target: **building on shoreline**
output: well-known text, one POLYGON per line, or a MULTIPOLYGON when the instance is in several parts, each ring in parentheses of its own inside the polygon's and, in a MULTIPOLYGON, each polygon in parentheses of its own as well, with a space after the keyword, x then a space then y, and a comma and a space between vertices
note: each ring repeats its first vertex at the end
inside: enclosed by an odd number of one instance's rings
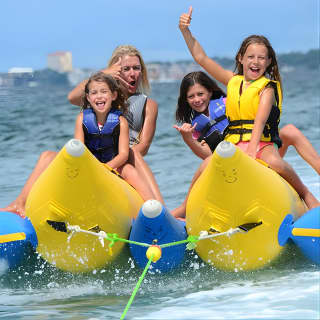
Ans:
POLYGON ((65 72, 71 72, 72 70, 72 53, 69 51, 59 51, 52 53, 48 54, 47 59, 48 69, 50 69, 60 73, 65 72))
POLYGON ((32 68, 28 67, 13 67, 8 70, 8 73, 4 74, 0 77, 0 86, 25 86, 25 85, 29 86, 33 86, 34 78, 34 72, 32 68))

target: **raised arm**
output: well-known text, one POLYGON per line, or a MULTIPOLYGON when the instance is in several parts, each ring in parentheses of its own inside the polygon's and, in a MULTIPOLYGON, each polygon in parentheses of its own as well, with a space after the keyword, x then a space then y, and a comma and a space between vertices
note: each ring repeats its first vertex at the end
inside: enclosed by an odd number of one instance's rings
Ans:
MULTIPOLYGON (((83 105, 83 100, 85 87, 88 80, 86 79, 77 85, 73 90, 69 92, 68 97, 69 102, 74 105, 81 106, 83 105)), ((121 69, 121 57, 119 57, 118 61, 117 61, 112 65, 106 68, 101 70, 103 72, 112 76, 116 79, 119 80, 126 88, 128 84, 125 80, 120 77, 121 69)))
POLYGON ((153 100, 148 98, 146 104, 145 109, 144 122, 142 130, 140 136, 140 142, 132 147, 133 151, 138 151, 142 156, 146 155, 152 142, 155 132, 156 128, 156 124, 158 113, 158 107, 157 103, 153 100))
POLYGON ((233 75, 233 72, 225 69, 211 58, 209 58, 200 44, 195 38, 192 34, 189 28, 191 23, 192 15, 192 7, 190 6, 188 13, 184 13, 180 16, 179 23, 179 28, 182 34, 190 52, 196 62, 204 68, 211 76, 222 84, 227 85, 227 84, 233 75))
POLYGON ((76 86, 73 90, 69 92, 68 97, 69 102, 74 105, 78 106, 82 106, 83 104, 83 99, 85 87, 88 80, 84 80, 76 86))

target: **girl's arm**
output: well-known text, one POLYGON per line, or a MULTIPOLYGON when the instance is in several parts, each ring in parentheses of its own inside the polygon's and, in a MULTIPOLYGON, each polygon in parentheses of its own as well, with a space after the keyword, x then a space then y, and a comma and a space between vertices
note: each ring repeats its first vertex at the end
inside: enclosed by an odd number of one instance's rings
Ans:
POLYGON ((198 41, 194 37, 191 32, 189 28, 191 22, 192 14, 192 7, 190 6, 188 13, 185 13, 180 16, 179 25, 180 30, 182 34, 190 52, 196 62, 200 65, 214 78, 226 86, 229 81, 233 77, 233 72, 225 69, 217 63, 212 59, 208 57, 198 41))
POLYGON ((118 154, 110 161, 106 164, 115 169, 120 167, 126 163, 128 159, 129 153, 129 128, 127 120, 122 116, 120 116, 120 131, 118 149, 118 154))
POLYGON ((82 106, 83 104, 83 99, 85 87, 88 80, 84 80, 76 86, 73 90, 69 92, 68 97, 69 102, 74 105, 78 106, 82 106))
POLYGON ((83 123, 83 112, 80 112, 76 119, 75 127, 74 138, 80 140, 83 144, 84 142, 84 135, 82 123, 83 123))
POLYGON ((270 87, 264 89, 260 96, 260 100, 257 113, 254 122, 251 139, 248 146, 247 154, 255 159, 256 158, 257 148, 262 136, 263 130, 270 114, 272 106, 275 102, 274 89, 270 87))
POLYGON ((199 158, 204 159, 211 155, 212 153, 209 146, 205 143, 206 144, 202 144, 192 137, 192 134, 196 126, 196 123, 193 127, 192 125, 188 123, 184 123, 181 127, 174 125, 173 127, 179 131, 184 141, 188 146, 199 158))
POLYGON ((140 134, 140 139, 139 143, 133 146, 132 148, 134 151, 138 151, 142 156, 146 155, 152 142, 155 132, 156 128, 156 124, 158 113, 158 107, 157 103, 153 100, 148 98, 147 101, 145 108, 144 122, 142 130, 140 134))

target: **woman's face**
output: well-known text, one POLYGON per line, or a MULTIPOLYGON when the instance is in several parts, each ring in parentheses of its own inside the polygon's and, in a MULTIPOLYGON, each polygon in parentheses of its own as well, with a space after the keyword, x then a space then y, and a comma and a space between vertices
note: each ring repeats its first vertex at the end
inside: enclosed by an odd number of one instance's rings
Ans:
POLYGON ((213 94, 209 91, 203 86, 197 83, 192 86, 190 86, 187 92, 187 101, 190 107, 194 110, 200 113, 204 113, 207 114, 208 112, 208 106, 212 95, 213 94))
POLYGON ((132 56, 126 55, 121 57, 121 76, 128 84, 128 91, 131 95, 132 94, 136 93, 137 90, 139 85, 142 73, 142 70, 139 58, 136 56, 132 56))

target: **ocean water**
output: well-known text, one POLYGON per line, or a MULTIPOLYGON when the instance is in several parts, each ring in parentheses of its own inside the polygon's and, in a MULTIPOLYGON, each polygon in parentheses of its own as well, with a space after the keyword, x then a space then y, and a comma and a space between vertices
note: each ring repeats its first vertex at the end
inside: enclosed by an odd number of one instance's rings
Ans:
MULTIPOLYGON (((147 274, 135 299, 127 314, 126 319, 193 319, 320 319, 320 268, 304 258, 296 247, 291 245, 282 256, 264 269, 250 272, 222 272, 206 265, 194 253, 189 253, 185 263, 177 270, 168 274, 160 274, 152 270, 147 274)), ((125 253, 111 267, 86 274, 73 274, 62 272, 49 265, 33 254, 20 269, 7 272, 0 264, 0 319, 119 319, 142 272, 125 253)), ((74 121, 79 109, 67 103, 67 94, 70 88, 53 87, 11 88, 0 87, 0 208, 16 197, 34 166, 42 150, 59 150, 73 135, 74 121)), ((181 203, 185 196, 192 177, 200 162, 184 144, 178 132, 172 128, 179 83, 153 83, 151 96, 159 103, 159 114, 154 142, 146 158, 156 177, 168 208, 172 209, 181 203)), ((284 111, 281 124, 293 123, 304 132, 316 149, 320 151, 319 111, 320 107, 319 82, 298 81, 289 77, 285 83, 284 111)), ((303 161, 293 149, 288 151, 286 159, 296 170, 304 182, 319 199, 320 187, 319 177, 314 170, 303 161)))

